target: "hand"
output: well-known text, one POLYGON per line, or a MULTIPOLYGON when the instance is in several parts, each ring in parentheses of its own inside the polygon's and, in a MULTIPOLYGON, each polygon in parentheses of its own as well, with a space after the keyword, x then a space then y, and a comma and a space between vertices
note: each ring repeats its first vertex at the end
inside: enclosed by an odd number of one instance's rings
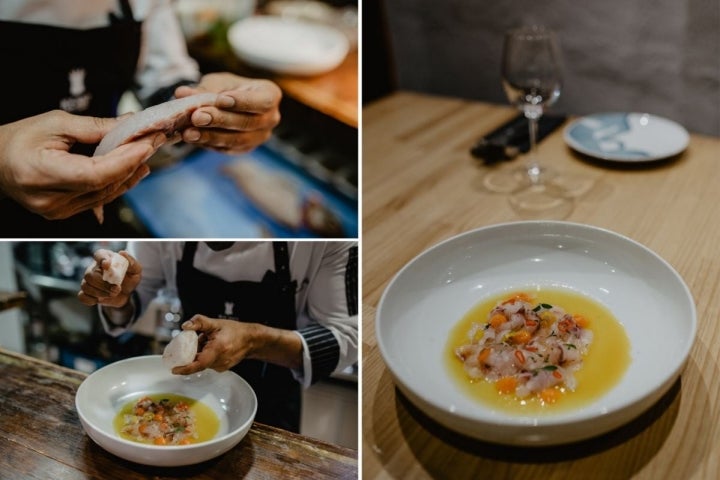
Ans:
POLYGON ((282 95, 278 86, 269 80, 260 80, 245 78, 229 73, 214 73, 205 75, 196 87, 183 86, 176 89, 175 96, 179 98, 199 93, 208 92, 221 94, 214 107, 202 107, 193 112, 191 119, 194 126, 183 131, 183 142, 195 144, 226 153, 246 153, 264 142, 270 137, 272 130, 280 121, 279 105, 282 95))
POLYGON ((187 365, 173 368, 172 373, 184 375, 195 373, 208 368, 221 372, 228 370, 246 358, 266 361, 290 368, 299 368, 302 364, 302 342, 299 336, 289 330, 282 330, 255 323, 247 323, 234 320, 214 319, 201 315, 196 315, 182 325, 182 329, 196 331, 199 335, 199 352, 193 362, 187 365))
POLYGON ((39 214, 48 219, 63 219, 113 200, 134 186, 150 172, 145 162, 166 138, 161 134, 146 137, 120 147, 105 155, 93 157, 69 153, 70 148, 76 143, 96 144, 116 123, 117 119, 79 116, 56 110, 0 126, 0 190, 30 211, 39 214))
POLYGON ((121 285, 111 284, 103 280, 103 271, 110 268, 110 257, 107 250, 99 250, 94 253, 94 263, 87 268, 81 283, 81 289, 77 296, 84 305, 92 306, 97 304, 117 308, 123 308, 128 302, 130 296, 140 282, 142 275, 142 268, 139 262, 126 251, 117 252, 128 260, 129 264, 124 278, 121 285))

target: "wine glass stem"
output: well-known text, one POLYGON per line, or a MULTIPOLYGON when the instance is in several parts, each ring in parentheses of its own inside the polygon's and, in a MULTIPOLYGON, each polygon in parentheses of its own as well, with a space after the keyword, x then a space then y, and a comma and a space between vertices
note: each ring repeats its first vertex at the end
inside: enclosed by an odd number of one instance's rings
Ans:
POLYGON ((537 135, 539 115, 528 115, 530 147, 526 167, 530 181, 534 184, 540 183, 541 170, 538 159, 537 148, 537 135))

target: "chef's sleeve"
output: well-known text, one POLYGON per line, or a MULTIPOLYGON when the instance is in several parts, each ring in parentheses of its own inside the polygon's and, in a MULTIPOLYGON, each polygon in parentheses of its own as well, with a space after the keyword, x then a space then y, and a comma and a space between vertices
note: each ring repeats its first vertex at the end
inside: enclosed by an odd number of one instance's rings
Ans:
POLYGON ((142 266, 142 279, 130 299, 134 311, 128 322, 122 324, 112 317, 112 312, 107 316, 100 305, 98 309, 101 323, 105 331, 112 336, 118 336, 132 328, 135 322, 145 311, 160 289, 175 282, 175 269, 176 259, 173 252, 174 246, 173 242, 129 242, 127 248, 128 253, 142 266))
POLYGON ((332 374, 343 370, 357 362, 359 334, 358 323, 358 248, 356 242, 329 242, 323 246, 323 260, 317 273, 310 281, 308 286, 307 321, 300 323, 297 332, 303 341, 303 372, 295 372, 296 378, 306 387, 332 374))

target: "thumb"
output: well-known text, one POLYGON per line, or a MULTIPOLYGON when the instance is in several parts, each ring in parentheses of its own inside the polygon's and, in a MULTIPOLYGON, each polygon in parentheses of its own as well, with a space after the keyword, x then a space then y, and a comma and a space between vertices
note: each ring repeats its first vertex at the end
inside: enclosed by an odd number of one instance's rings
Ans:
POLYGON ((113 118, 107 118, 72 115, 67 120, 64 126, 66 133, 70 135, 75 139, 82 143, 98 143, 111 129, 117 125, 119 119, 113 118))
POLYGON ((197 314, 190 319, 182 324, 182 330, 192 330, 198 332, 208 332, 216 329, 216 322, 212 319, 203 315, 197 314))
POLYGON ((125 275, 133 275, 138 274, 142 272, 142 267, 140 263, 131 255, 125 250, 120 250, 122 251, 117 252, 128 260, 128 267, 125 275))
POLYGON ((93 254, 94 259, 97 264, 103 270, 109 267, 110 260, 112 252, 106 249, 97 249, 93 254))

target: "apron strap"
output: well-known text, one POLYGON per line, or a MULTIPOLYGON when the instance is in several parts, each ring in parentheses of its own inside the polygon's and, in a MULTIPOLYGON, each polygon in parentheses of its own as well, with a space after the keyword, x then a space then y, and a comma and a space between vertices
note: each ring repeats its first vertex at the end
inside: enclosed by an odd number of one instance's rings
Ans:
POLYGON ((281 242, 273 242, 275 270, 277 276, 282 285, 281 291, 284 293, 288 290, 291 280, 289 269, 289 257, 288 244, 285 240, 281 242))
POLYGON ((124 21, 133 21, 133 12, 128 0, 119 0, 120 9, 121 11, 120 15, 116 15, 115 13, 111 12, 108 13, 108 17, 111 24, 120 23, 124 21))
POLYGON ((181 259, 181 264, 185 267, 193 267, 193 262, 198 245, 198 242, 185 242, 183 249, 183 253, 181 259))

